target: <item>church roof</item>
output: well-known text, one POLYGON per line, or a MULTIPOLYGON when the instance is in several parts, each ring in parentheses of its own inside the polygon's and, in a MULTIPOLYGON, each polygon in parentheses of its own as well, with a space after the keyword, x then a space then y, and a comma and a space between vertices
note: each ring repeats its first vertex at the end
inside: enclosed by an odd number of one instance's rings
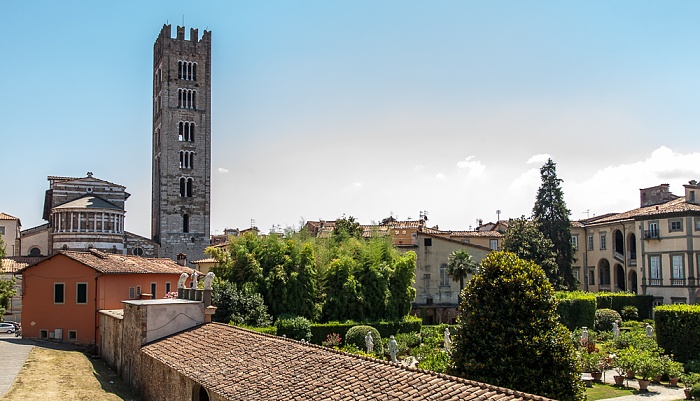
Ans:
POLYGON ((454 400, 460 399, 505 401, 518 400, 549 400, 545 398, 491 385, 419 369, 405 367, 385 361, 354 355, 324 347, 251 331, 242 328, 211 322, 147 344, 141 348, 142 352, 186 376, 227 400, 307 400, 345 399, 360 400, 454 400))
POLYGON ((54 207, 53 209, 106 209, 111 210, 122 211, 124 210, 98 197, 90 195, 86 195, 82 197, 62 204, 54 207))

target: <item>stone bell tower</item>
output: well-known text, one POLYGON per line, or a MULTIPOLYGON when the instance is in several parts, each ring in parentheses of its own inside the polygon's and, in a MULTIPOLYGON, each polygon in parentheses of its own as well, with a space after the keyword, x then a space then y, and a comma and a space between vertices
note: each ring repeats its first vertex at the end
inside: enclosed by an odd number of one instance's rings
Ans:
POLYGON ((205 248, 209 245, 210 225, 211 149, 211 33, 205 30, 200 40, 197 29, 190 29, 189 38, 185 39, 185 28, 178 26, 176 36, 172 38, 171 25, 164 25, 154 45, 153 84, 153 109, 152 216, 152 239, 160 245, 160 256, 175 260, 178 254, 185 253, 190 261, 203 257, 205 248))

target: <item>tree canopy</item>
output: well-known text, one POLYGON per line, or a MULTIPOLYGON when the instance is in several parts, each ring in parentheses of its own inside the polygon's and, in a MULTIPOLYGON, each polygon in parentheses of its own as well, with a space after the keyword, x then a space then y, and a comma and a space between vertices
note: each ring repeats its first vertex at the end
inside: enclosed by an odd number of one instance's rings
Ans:
POLYGON ((460 284, 460 293, 464 288, 464 281, 469 275, 474 274, 476 265, 468 251, 464 249, 459 249, 452 252, 448 257, 448 275, 452 277, 454 281, 458 281, 460 284))
POLYGON ((538 227, 538 222, 526 218, 523 216, 518 219, 511 219, 509 223, 509 230, 505 235, 502 244, 502 250, 513 253, 522 259, 534 262, 542 268, 551 284, 557 289, 563 288, 561 277, 558 270, 553 246, 550 240, 545 237, 538 227))
POLYGON ((291 233, 283 237, 276 235, 260 236, 250 233, 240 237, 230 237, 227 248, 210 247, 208 251, 219 263, 218 267, 212 268, 217 277, 235 284, 240 288, 244 285, 262 296, 270 314, 275 318, 281 315, 301 316, 313 321, 342 320, 362 321, 401 318, 409 313, 415 294, 413 286, 415 275, 416 257, 414 252, 400 253, 392 246, 390 236, 376 236, 366 239, 362 239, 362 228, 350 217, 340 224, 340 233, 334 233, 328 238, 309 238, 308 235, 291 233))
POLYGON ((570 332, 559 323, 553 289, 542 269, 535 263, 518 258, 515 254, 507 252, 494 252, 481 261, 476 275, 468 282, 463 295, 449 370, 451 374, 504 387, 561 400, 581 401, 585 396, 574 347, 570 339, 570 332))
POLYGON ((561 278, 555 281, 570 290, 575 290, 578 284, 572 272, 572 266, 575 260, 574 250, 571 240, 571 232, 570 211, 566 205, 561 187, 562 180, 557 177, 556 165, 551 158, 540 168, 541 178, 541 185, 538 190, 535 204, 533 208, 533 219, 539 223, 538 227, 545 237, 551 241, 555 254, 555 258, 558 268, 557 275, 561 278))

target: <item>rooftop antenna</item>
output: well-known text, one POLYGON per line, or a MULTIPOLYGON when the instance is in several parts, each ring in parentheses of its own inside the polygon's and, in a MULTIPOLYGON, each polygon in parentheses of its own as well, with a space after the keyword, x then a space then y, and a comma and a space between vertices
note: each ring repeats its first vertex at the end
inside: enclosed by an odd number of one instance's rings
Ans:
POLYGON ((588 214, 587 215, 587 218, 590 218, 590 211, 588 208, 584 213, 588 214))
POLYGON ((500 210, 496 210, 497 216, 497 222, 501 221, 500 220, 500 218, 501 210, 499 209, 500 210))

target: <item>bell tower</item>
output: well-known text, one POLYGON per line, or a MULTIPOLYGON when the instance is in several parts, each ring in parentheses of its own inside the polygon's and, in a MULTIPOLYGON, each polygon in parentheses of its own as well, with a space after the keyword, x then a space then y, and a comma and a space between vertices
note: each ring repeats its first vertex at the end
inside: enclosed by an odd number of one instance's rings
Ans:
POLYGON ((164 25, 154 45, 153 84, 153 111, 152 210, 152 239, 160 245, 160 256, 175 260, 178 254, 186 254, 189 260, 201 259, 210 242, 211 132, 211 33, 205 30, 200 40, 197 29, 190 29, 189 38, 185 39, 185 27, 177 27, 176 37, 172 38, 171 25, 164 25))

